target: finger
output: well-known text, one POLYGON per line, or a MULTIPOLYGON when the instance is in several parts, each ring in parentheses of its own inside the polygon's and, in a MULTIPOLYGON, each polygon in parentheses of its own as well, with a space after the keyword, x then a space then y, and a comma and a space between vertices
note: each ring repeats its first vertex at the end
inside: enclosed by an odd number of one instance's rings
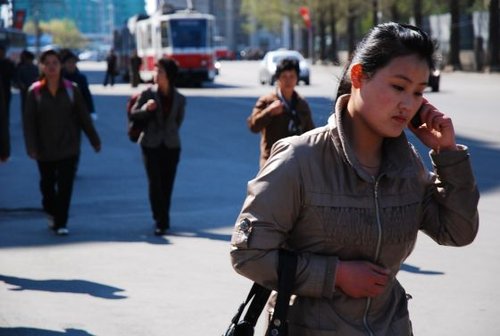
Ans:
POLYGON ((372 270, 377 273, 383 275, 388 275, 390 274, 390 270, 384 267, 374 264, 370 263, 371 267, 372 270))
POLYGON ((434 125, 435 129, 440 130, 440 131, 450 127, 453 127, 452 122, 452 120, 448 117, 444 115, 442 115, 434 120, 434 125))
POLYGON ((389 278, 387 275, 378 275, 374 277, 374 283, 376 286, 380 286, 385 287, 387 285, 389 278))

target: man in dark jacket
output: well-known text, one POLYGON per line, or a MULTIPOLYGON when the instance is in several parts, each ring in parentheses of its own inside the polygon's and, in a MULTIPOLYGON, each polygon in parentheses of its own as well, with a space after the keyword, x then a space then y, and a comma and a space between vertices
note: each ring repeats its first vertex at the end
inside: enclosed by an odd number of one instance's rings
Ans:
POLYGON ((103 84, 105 86, 107 85, 109 81, 112 87, 114 84, 114 79, 117 74, 117 57, 113 49, 111 49, 108 54, 106 58, 107 66, 106 72, 103 84))
POLYGON ((311 111, 309 106, 305 99, 294 90, 298 82, 300 70, 299 63, 293 59, 283 59, 278 65, 276 71, 276 87, 274 91, 259 98, 253 108, 251 114, 247 119, 247 123, 250 130, 255 133, 261 133, 261 139, 260 146, 261 150, 260 157, 260 167, 262 168, 270 155, 271 149, 275 142, 282 138, 295 135, 299 135, 314 128, 314 124, 311 111))
POLYGON ((63 67, 62 72, 63 77, 77 84, 81 92, 85 102, 88 110, 90 113, 93 120, 97 120, 97 114, 96 114, 92 95, 90 91, 87 78, 84 74, 80 72, 77 66, 78 58, 73 52, 67 50, 61 53, 61 58, 63 67))
POLYGON ((130 59, 130 73, 131 83, 132 87, 136 87, 140 84, 141 80, 140 75, 140 68, 142 63, 142 59, 138 56, 137 51, 138 50, 134 50, 130 59))
POLYGON ((1 76, 0 79, 2 80, 3 92, 5 103, 6 108, 8 113, 10 110, 10 103, 12 94, 11 93, 11 87, 15 74, 15 65, 13 61, 8 58, 6 54, 7 50, 6 46, 0 44, 0 72, 1 76))
POLYGON ((9 114, 6 108, 6 103, 4 95, 3 88, 2 73, 0 73, 0 162, 6 162, 10 155, 10 144, 9 121, 9 114))
POLYGON ((22 50, 20 57, 20 62, 17 64, 15 72, 15 83, 19 89, 21 96, 21 112, 24 112, 25 101, 29 87, 39 78, 39 71, 38 66, 34 64, 35 55, 31 52, 27 50, 22 50))

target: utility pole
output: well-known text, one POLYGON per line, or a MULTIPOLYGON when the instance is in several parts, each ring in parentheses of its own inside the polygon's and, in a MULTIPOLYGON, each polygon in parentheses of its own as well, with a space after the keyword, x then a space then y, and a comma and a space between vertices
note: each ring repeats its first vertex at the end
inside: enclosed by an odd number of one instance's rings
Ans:
POLYGON ((31 7, 34 19, 35 31, 35 53, 37 57, 37 59, 40 54, 41 42, 41 34, 42 34, 40 26, 40 9, 38 6, 38 2, 36 1, 31 1, 31 7))
POLYGON ((113 40, 114 24, 114 5, 112 0, 110 0, 108 7, 109 11, 109 21, 110 39, 111 44, 113 40))
POLYGON ((226 44, 229 49, 234 51, 236 49, 235 42, 234 16, 233 0, 225 0, 225 11, 226 11, 225 15, 226 27, 225 32, 226 44))
POLYGON ((310 17, 310 23, 308 29, 308 49, 309 57, 312 65, 314 62, 314 50, 313 41, 314 35, 313 37, 312 11, 311 0, 308 0, 309 13, 310 17))

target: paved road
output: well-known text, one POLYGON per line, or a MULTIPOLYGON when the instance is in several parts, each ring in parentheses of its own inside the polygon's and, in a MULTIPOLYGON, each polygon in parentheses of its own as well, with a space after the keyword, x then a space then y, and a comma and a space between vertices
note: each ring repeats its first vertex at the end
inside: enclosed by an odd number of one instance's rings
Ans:
MULTIPOLYGON (((256 62, 225 62, 217 82, 201 89, 181 88, 188 97, 187 117, 182 131, 183 149, 172 207, 172 234, 164 238, 154 237, 145 187, 146 183, 138 147, 126 139, 124 112, 126 98, 134 91, 126 84, 102 88, 103 64, 80 64, 90 78, 99 116, 97 127, 103 139, 103 152, 95 155, 85 139, 71 210, 70 237, 55 237, 48 231, 40 206, 37 171, 34 163, 26 157, 20 128, 18 94, 14 97, 11 126, 13 149, 12 160, 0 168, 0 336, 32 335, 43 336, 68 335, 74 336, 97 335, 101 336, 220 335, 251 283, 236 275, 229 264, 228 251, 231 228, 245 194, 246 182, 256 174, 259 136, 247 132, 245 119, 255 99, 270 88, 258 85, 255 74, 256 62)), ((422 235, 413 254, 403 266, 399 279, 413 296, 410 307, 416 335, 436 336, 500 335, 500 326, 495 319, 499 314, 500 252, 498 248, 500 206, 499 175, 497 168, 500 164, 499 102, 498 95, 500 76, 457 73, 443 74, 443 92, 427 96, 445 111, 452 111, 460 140, 470 146, 482 196, 480 204, 481 226, 477 240, 469 247, 457 249, 438 246, 422 235)), ((331 99, 341 68, 314 66, 311 87, 298 87, 312 105, 317 125, 325 122, 331 108, 331 99)))

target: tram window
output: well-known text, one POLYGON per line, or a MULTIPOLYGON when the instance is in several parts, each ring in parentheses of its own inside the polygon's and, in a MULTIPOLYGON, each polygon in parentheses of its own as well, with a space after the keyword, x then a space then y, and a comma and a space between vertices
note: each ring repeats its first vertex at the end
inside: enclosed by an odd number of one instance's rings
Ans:
POLYGON ((170 45, 169 22, 167 21, 162 21, 161 24, 161 43, 162 47, 169 47, 170 45))
POLYGON ((148 24, 146 30, 147 38, 146 42, 147 44, 147 48, 151 48, 152 46, 152 25, 148 24))
POLYGON ((202 19, 201 20, 193 19, 188 19, 186 20, 170 20, 171 28, 172 42, 174 47, 187 48, 194 48, 207 47, 207 41, 208 43, 207 34, 207 21, 202 19))
POLYGON ((139 39, 138 38, 141 49, 146 49, 151 48, 152 44, 152 39, 150 30, 151 26, 152 25, 148 25, 144 27, 143 26, 140 30, 139 39))

